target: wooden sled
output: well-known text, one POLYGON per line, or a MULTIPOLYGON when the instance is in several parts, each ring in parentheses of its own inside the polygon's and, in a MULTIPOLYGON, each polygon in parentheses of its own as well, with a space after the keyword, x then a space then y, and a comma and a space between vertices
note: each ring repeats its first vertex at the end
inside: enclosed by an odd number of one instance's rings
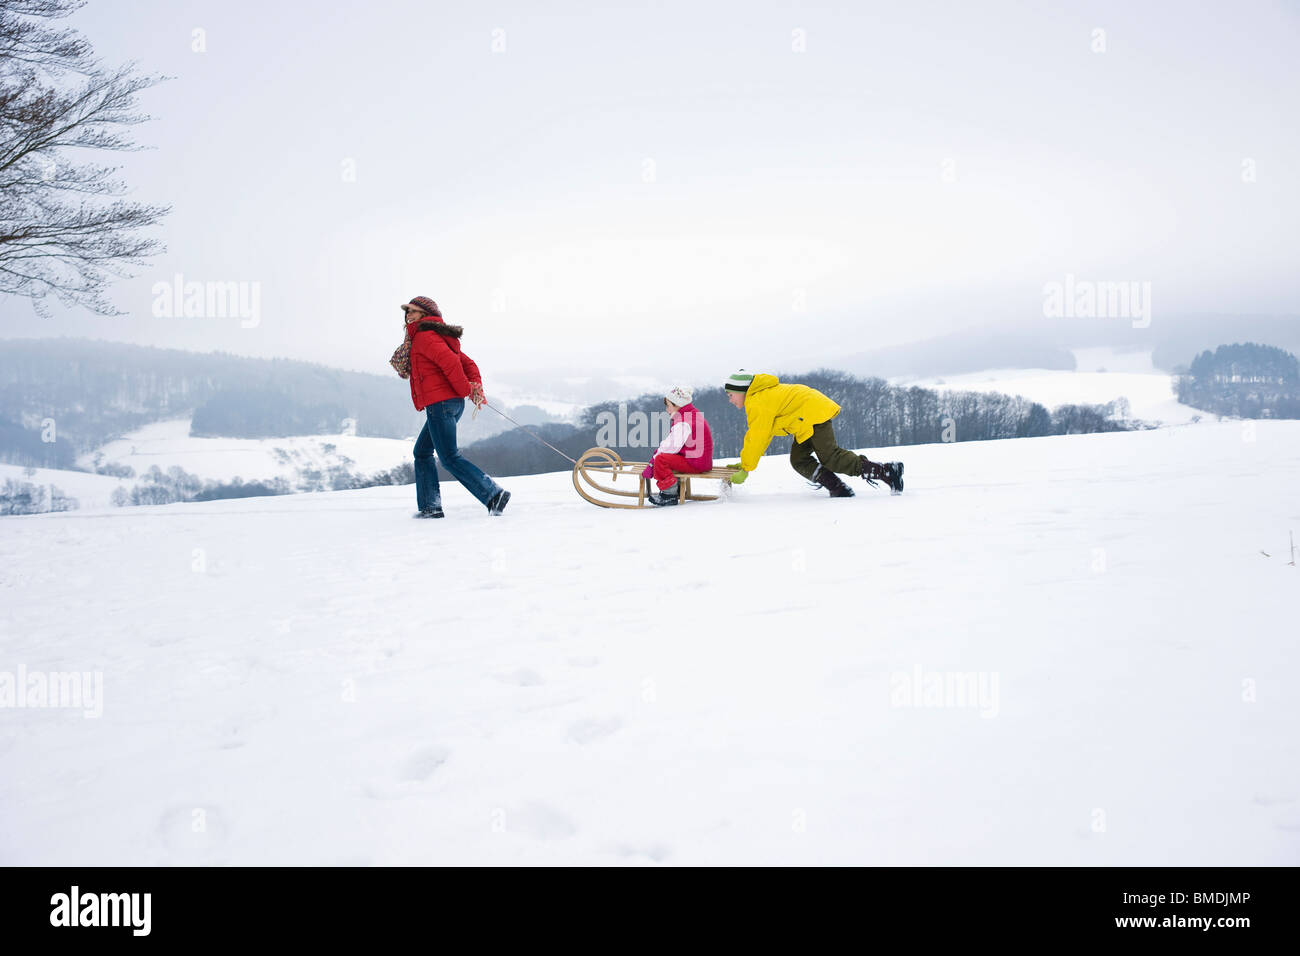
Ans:
MULTIPOLYGON (((641 478, 641 473, 649 463, 624 461, 615 451, 600 446, 588 450, 577 460, 573 469, 573 481, 575 488, 584 499, 598 506, 608 508, 634 508, 653 507, 647 502, 651 480, 641 478), (616 488, 602 482, 617 482, 620 477, 627 479, 623 488, 616 488), (611 498, 635 499, 635 503, 607 499, 611 498), (601 496, 593 495, 584 484, 601 496)), ((725 480, 740 469, 725 467, 716 467, 706 472, 690 473, 674 472, 678 479, 679 502, 716 500, 717 495, 698 495, 693 493, 690 482, 694 478, 725 480)))

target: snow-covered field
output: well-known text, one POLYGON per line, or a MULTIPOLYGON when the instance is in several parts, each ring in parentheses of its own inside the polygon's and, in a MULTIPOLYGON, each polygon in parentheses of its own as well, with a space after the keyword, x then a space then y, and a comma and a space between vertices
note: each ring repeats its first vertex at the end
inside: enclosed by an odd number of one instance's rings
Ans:
MULTIPOLYGON (((135 479, 121 480, 95 474, 41 469, 39 477, 23 477, 21 467, 0 465, 0 476, 55 485, 77 499, 81 508, 109 506, 111 493, 120 486, 130 490, 155 464, 164 472, 176 466, 207 481, 228 482, 238 477, 246 482, 284 478, 295 491, 322 487, 321 479, 305 479, 304 474, 326 475, 337 466, 364 477, 410 462, 414 438, 394 439, 340 435, 314 435, 267 439, 191 438, 189 418, 153 423, 79 458, 78 466, 93 471, 97 463, 127 465, 136 471, 135 479)), ((993 370, 941 379, 900 382, 932 388, 1003 392, 1022 395, 1051 407, 1066 403, 1103 404, 1121 396, 1129 398, 1132 417, 1151 422, 1185 423, 1200 412, 1175 401, 1169 376, 1153 368, 1149 352, 1121 353, 1108 349, 1075 350, 1080 371, 1024 370, 993 370)), ((505 384, 494 391, 493 402, 508 406, 531 405, 557 417, 572 419, 583 406, 575 403, 537 397, 537 390, 513 390, 505 384)), ((470 435, 468 416, 461 446, 510 425, 486 410, 470 435)), ((616 381, 631 394, 663 388, 662 382, 625 375, 616 381)))
POLYGON ((129 491, 135 483, 134 479, 122 479, 92 473, 60 469, 35 468, 30 476, 25 466, 0 463, 0 486, 6 479, 47 487, 54 486, 68 496, 76 499, 79 508, 106 508, 110 506, 113 492, 120 486, 129 491))
POLYGON ((504 409, 508 412, 518 406, 530 406, 537 408, 561 421, 569 421, 575 418, 586 405, 582 403, 540 396, 536 389, 523 389, 506 384, 493 383, 487 398, 493 406, 504 409))
POLYGON ((896 498, 855 481, 856 499, 827 500, 773 457, 727 499, 661 511, 605 511, 579 500, 566 473, 504 480, 515 495, 504 517, 491 518, 459 488, 445 488, 446 521, 414 521, 411 487, 10 518, 0 521, 0 673, 100 672, 102 717, 66 709, 0 708, 0 864, 1300 864, 1299 568, 1287 566, 1288 532, 1300 529, 1300 422, 1206 423, 1151 431, 875 450, 907 462, 907 493, 896 498))
MULTIPOLYGON (((318 435, 263 439, 191 438, 189 418, 153 423, 97 449, 105 464, 114 463, 129 466, 140 476, 156 465, 165 472, 174 465, 208 480, 229 481, 237 476, 246 481, 284 477, 292 483, 301 469, 327 469, 333 465, 345 464, 354 472, 367 475, 410 461, 414 436, 407 440, 347 435, 318 435)), ((93 454, 85 456, 77 463, 89 468, 93 454)))
POLYGON ((1075 349, 1077 370, 1021 369, 990 370, 974 373, 916 380, 899 380, 896 384, 917 385, 942 391, 952 390, 1002 393, 1022 396, 1052 409, 1063 404, 1105 404, 1123 396, 1130 403, 1130 416, 1143 421, 1182 425, 1196 416, 1204 418, 1213 416, 1178 402, 1172 385, 1172 376, 1152 366, 1150 352, 1120 352, 1110 349, 1075 349))

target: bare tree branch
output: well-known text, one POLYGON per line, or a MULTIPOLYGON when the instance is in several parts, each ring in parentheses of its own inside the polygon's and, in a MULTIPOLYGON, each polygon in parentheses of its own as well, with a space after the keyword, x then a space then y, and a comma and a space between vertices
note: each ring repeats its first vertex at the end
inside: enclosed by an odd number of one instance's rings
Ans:
POLYGON ((150 119, 136 111, 137 95, 167 77, 137 74, 135 62, 105 71, 93 57, 91 45, 74 30, 48 26, 83 6, 83 0, 0 0, 0 292, 31 298, 40 313, 47 296, 106 315, 116 312, 104 296, 111 280, 129 275, 126 267, 141 264, 164 249, 159 241, 140 235, 140 231, 159 224, 169 207, 119 200, 97 205, 92 199, 124 195, 127 187, 114 177, 119 167, 74 162, 66 157, 71 150, 130 151, 140 148, 130 139, 129 128, 150 119))

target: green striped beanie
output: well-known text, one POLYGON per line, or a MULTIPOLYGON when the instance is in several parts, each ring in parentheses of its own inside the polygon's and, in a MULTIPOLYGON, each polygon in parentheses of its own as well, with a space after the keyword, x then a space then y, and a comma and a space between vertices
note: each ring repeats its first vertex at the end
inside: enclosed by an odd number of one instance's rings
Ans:
POLYGON ((746 392, 752 384, 754 376, 742 369, 728 376, 724 383, 724 389, 731 392, 746 392))

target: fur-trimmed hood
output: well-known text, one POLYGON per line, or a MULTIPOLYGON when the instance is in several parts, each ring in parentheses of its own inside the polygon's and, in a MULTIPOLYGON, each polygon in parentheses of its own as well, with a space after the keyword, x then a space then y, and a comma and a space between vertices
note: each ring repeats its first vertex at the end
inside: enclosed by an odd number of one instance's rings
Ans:
POLYGON ((424 319, 414 324, 413 332, 433 331, 445 336, 458 339, 463 335, 463 326, 450 325, 443 322, 424 319))

